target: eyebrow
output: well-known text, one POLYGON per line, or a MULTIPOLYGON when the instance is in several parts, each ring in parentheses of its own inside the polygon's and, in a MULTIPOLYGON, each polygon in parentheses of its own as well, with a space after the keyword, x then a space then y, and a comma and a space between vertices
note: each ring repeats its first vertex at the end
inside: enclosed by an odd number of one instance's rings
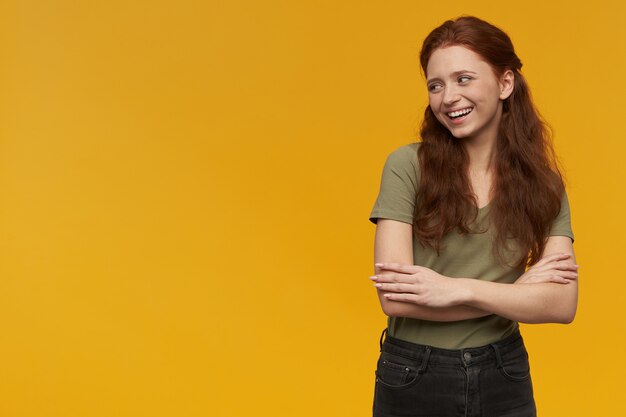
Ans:
MULTIPOLYGON (((467 70, 459 70, 451 73, 452 76, 456 76, 460 75, 464 73, 473 73, 471 74, 477 75, 477 73, 473 71, 467 70)), ((440 79, 436 77, 427 80, 427 83, 429 83, 432 81, 436 80, 440 80, 440 79)))

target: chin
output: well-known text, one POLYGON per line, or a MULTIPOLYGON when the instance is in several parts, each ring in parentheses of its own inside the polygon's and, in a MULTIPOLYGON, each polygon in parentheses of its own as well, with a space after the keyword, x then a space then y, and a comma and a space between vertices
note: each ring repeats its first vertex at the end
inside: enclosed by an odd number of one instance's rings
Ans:
POLYGON ((449 132, 453 135, 452 136, 458 139, 466 138, 469 135, 461 133, 456 133, 456 134, 452 131, 449 132))
POLYGON ((467 138, 471 136, 471 134, 463 131, 457 131, 455 132, 454 130, 448 129, 449 131, 455 138, 460 139, 467 138))
MULTIPOLYGON (((464 129, 465 126, 458 128, 450 127, 446 124, 444 120, 438 119, 440 124, 453 136, 458 139, 464 138, 470 136, 470 134, 466 133, 466 129, 464 129)), ((443 116, 446 117, 448 116, 443 116)))

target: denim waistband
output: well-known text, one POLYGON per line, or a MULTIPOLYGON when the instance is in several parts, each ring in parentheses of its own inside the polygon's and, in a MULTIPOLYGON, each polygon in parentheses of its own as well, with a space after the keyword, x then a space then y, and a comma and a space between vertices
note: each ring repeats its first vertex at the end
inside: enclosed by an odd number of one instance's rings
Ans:
POLYGON ((517 329, 510 335, 496 342, 482 346, 458 349, 448 349, 418 344, 386 335, 384 342, 382 341, 387 329, 384 329, 381 335, 380 342, 380 350, 414 359, 423 363, 428 362, 432 364, 442 364, 464 366, 471 364, 476 364, 487 361, 495 361, 500 368, 502 361, 502 356, 518 350, 525 353, 525 346, 519 329, 517 329))

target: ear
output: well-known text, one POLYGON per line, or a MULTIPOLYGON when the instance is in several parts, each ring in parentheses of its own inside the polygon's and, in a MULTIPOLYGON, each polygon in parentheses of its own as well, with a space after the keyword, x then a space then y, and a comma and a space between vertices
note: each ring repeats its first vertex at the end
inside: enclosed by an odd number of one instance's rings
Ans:
POLYGON ((514 73, 509 69, 502 74, 499 80, 500 91, 501 91, 499 98, 502 100, 504 100, 509 97, 512 93, 514 88, 514 73))

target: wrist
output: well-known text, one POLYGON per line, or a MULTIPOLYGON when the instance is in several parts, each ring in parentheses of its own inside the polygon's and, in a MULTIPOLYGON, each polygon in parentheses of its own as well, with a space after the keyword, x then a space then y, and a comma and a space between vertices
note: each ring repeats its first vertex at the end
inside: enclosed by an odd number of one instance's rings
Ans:
POLYGON ((475 280, 467 278, 457 278, 456 281, 458 281, 458 294, 459 304, 471 305, 475 300, 475 294, 474 289, 472 284, 473 284, 475 280))

